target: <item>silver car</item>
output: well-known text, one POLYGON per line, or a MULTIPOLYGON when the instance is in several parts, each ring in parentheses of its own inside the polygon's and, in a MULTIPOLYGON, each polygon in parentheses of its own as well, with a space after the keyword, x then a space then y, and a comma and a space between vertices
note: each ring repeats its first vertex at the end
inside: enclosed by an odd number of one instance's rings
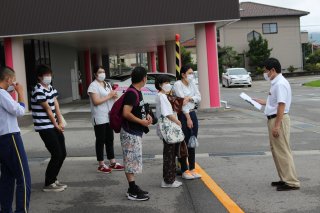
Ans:
POLYGON ((245 68, 228 68, 222 75, 222 85, 223 87, 238 86, 246 86, 251 87, 252 83, 252 79, 250 75, 252 73, 248 72, 245 68))
MULTIPOLYGON (((149 72, 151 73, 147 73, 147 82, 146 84, 141 90, 143 97, 145 103, 149 103, 149 104, 151 108, 155 108, 156 104, 155 102, 158 91, 155 87, 155 79, 160 75, 165 75, 169 76, 170 80, 170 84, 174 84, 176 80, 176 76, 173 74, 169 73, 149 72)), ((107 79, 112 83, 114 90, 118 92, 117 93, 119 98, 127 89, 131 84, 131 77, 132 76, 128 75, 126 77, 122 77, 118 79, 114 78, 110 80, 111 79, 107 79)))

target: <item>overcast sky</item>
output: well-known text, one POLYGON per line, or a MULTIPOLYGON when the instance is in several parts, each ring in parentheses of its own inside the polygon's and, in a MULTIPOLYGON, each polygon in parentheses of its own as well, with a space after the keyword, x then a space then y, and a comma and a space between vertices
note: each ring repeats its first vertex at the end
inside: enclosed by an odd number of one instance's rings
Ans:
POLYGON ((240 0, 240 2, 249 2, 247 1, 270 5, 282 7, 299 10, 310 12, 310 14, 306 16, 302 16, 300 20, 301 20, 301 30, 306 30, 309 32, 320 32, 320 1, 318 0, 240 0))

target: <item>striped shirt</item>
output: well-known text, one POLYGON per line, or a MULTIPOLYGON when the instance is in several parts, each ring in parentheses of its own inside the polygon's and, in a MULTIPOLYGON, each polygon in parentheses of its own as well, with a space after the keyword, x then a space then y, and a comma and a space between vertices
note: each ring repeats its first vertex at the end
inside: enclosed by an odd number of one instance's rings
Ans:
POLYGON ((47 101, 52 111, 55 118, 57 119, 54 102, 55 97, 57 97, 58 93, 56 89, 55 89, 50 85, 49 84, 48 88, 43 87, 39 82, 34 88, 32 92, 31 99, 31 106, 33 119, 34 127, 35 131, 38 131, 46 129, 54 128, 53 124, 50 120, 46 110, 39 104, 47 101))

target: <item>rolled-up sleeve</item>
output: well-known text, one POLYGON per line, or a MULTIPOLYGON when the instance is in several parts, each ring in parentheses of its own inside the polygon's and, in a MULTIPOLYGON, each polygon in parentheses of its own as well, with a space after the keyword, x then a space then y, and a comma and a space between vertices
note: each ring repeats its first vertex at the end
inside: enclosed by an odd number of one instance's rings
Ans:
POLYGON ((192 95, 192 99, 194 100, 194 103, 199 103, 201 100, 201 95, 198 88, 194 83, 193 86, 195 93, 193 97, 192 95))

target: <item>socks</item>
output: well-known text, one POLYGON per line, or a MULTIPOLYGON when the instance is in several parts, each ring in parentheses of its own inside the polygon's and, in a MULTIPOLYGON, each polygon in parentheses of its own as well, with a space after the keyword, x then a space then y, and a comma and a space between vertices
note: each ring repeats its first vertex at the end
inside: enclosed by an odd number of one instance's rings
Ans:
POLYGON ((129 184, 129 188, 133 189, 135 186, 135 181, 130 181, 129 184))

